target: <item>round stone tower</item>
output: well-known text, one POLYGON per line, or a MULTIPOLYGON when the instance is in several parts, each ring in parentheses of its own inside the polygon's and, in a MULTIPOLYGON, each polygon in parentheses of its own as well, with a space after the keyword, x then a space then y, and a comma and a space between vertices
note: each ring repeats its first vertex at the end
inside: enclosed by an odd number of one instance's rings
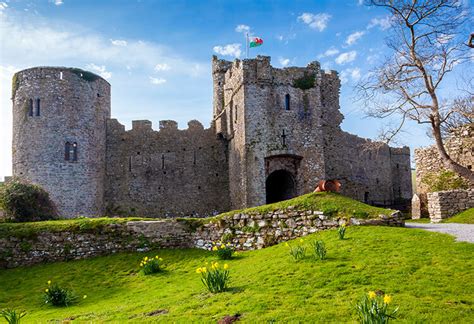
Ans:
POLYGON ((62 217, 70 218, 80 216, 103 216, 104 206, 105 159, 106 153, 106 120, 110 118, 110 84, 102 78, 92 73, 78 69, 58 67, 34 67, 14 74, 12 86, 13 116, 13 176, 42 186, 50 195, 62 217))

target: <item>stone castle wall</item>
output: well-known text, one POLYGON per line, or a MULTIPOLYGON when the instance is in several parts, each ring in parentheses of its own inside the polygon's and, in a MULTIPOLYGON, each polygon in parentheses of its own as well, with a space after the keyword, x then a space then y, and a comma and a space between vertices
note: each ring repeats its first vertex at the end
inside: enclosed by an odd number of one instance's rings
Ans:
POLYGON ((152 217, 165 217, 188 216, 200 217, 213 215, 229 210, 229 191, 228 168, 225 142, 216 136, 214 129, 205 129, 198 121, 190 121, 186 130, 178 130, 176 121, 160 121, 159 131, 153 131, 151 121, 134 121, 132 129, 128 131, 115 119, 110 119, 107 125, 107 145, 105 199, 110 214, 128 214, 152 217))
POLYGON ((320 179, 341 179, 343 193, 358 200, 386 206, 411 197, 411 187, 408 148, 395 149, 379 143, 376 149, 364 149, 369 141, 344 132, 339 128, 343 117, 339 109, 339 77, 335 71, 323 72, 318 62, 312 62, 305 67, 273 68, 269 57, 259 56, 255 59, 230 62, 213 58, 212 75, 214 83, 213 120, 210 128, 206 129, 197 121, 190 122, 187 130, 179 130, 175 121, 160 121, 159 131, 154 131, 150 121, 134 121, 132 129, 128 131, 115 119, 110 119, 110 84, 94 74, 76 69, 56 68, 35 68, 19 72, 15 78, 18 85, 14 99, 13 167, 15 176, 37 183, 50 192, 63 217, 111 215, 136 215, 156 217, 193 216, 199 217, 212 215, 219 212, 264 204, 273 201, 286 199, 312 191, 320 179), (65 142, 78 143, 78 161, 65 161, 65 142), (42 116, 28 116, 28 103, 31 98, 41 98, 42 116))
POLYGON ((339 109, 339 98, 340 82, 336 71, 323 72, 317 62, 312 62, 306 67, 272 68, 269 57, 258 57, 253 60, 227 62, 213 57, 213 76, 219 82, 214 84, 214 92, 219 95, 220 100, 214 100, 216 131, 229 141, 229 148, 231 207, 236 208, 264 204, 266 200, 266 180, 272 172, 280 168, 290 172, 296 181, 295 195, 306 193, 314 189, 315 184, 322 179, 341 179, 343 193, 353 198, 375 204, 386 205, 409 201, 412 195, 411 184, 410 153, 407 147, 396 149, 380 143, 374 143, 342 131, 340 127, 343 117, 339 109), (313 87, 306 89, 295 87, 295 80, 314 75, 315 82, 313 87), (286 95, 290 97, 290 108, 286 107, 286 95))
POLYGON ((444 191, 427 193, 427 205, 430 218, 432 222, 439 222, 444 219, 451 217, 458 213, 470 208, 474 208, 474 189, 464 190, 459 189, 459 190, 444 191))
POLYGON ((126 223, 104 225, 94 229, 88 229, 87 225, 75 230, 68 230, 57 232, 50 230, 44 230, 29 236, 6 235, 0 238, 0 268, 12 268, 20 266, 28 266, 39 263, 79 259, 127 251, 147 251, 151 249, 166 248, 196 248, 211 249, 212 242, 223 240, 230 243, 238 250, 253 250, 269 246, 318 231, 337 227, 343 223, 350 225, 373 225, 404 226, 403 216, 398 212, 388 215, 381 215, 376 219, 358 219, 352 218, 346 221, 338 218, 332 218, 320 211, 300 210, 291 206, 283 210, 278 210, 267 212, 260 212, 238 213, 209 221, 200 219, 167 219, 155 221, 133 221, 126 223))
POLYGON ((104 214, 105 151, 106 147, 106 121, 110 116, 110 86, 107 81, 91 73, 77 69, 63 68, 45 68, 39 67, 21 71, 15 74, 13 84, 13 176, 39 184, 48 191, 62 217, 93 216, 104 214), (71 152, 69 161, 65 158, 67 141, 70 145, 77 144, 77 161, 71 152))

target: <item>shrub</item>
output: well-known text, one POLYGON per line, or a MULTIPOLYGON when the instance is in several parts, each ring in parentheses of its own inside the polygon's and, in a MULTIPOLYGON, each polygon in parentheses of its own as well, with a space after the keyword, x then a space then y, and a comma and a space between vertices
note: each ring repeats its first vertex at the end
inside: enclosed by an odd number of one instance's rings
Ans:
POLYGON ((344 223, 343 225, 339 226, 337 230, 339 239, 342 240, 344 239, 346 231, 346 227, 344 223))
POLYGON ((324 260, 326 258, 327 250, 323 241, 319 240, 318 241, 314 241, 310 244, 313 248, 315 260, 316 259, 324 260))
POLYGON ((224 260, 228 260, 232 258, 234 251, 234 249, 230 243, 225 244, 221 242, 217 244, 212 243, 214 244, 211 251, 214 251, 217 255, 219 259, 224 260))
POLYGON ((459 176, 455 172, 448 170, 444 170, 437 173, 430 173, 424 176, 422 180, 423 184, 427 185, 429 192, 433 192, 449 190, 460 189, 465 189, 469 188, 469 184, 466 180, 459 176))
POLYGON ((305 73, 304 76, 294 80, 293 83, 293 87, 298 88, 302 90, 306 90, 314 87, 315 86, 316 76, 314 73, 310 73, 310 74, 305 73))
POLYGON ((48 284, 48 288, 45 289, 44 294, 44 301, 46 304, 50 304, 54 306, 62 307, 71 305, 77 301, 77 297, 75 293, 67 288, 63 288, 58 285, 54 283, 54 285, 49 279, 48 284))
POLYGON ((39 186, 14 180, 14 181, 9 182, 0 187, 0 208, 3 209, 7 217, 19 222, 36 221, 46 220, 55 218, 57 216, 55 207, 49 197, 49 194, 39 186))
POLYGON ((383 295, 383 293, 378 294, 375 292, 371 291, 366 295, 364 295, 363 299, 356 305, 356 309, 361 323, 364 324, 379 324, 388 323, 390 319, 395 319, 395 315, 399 309, 390 310, 389 304, 390 304, 393 298, 389 295, 383 295))
POLYGON ((20 319, 24 317, 27 313, 24 311, 17 312, 16 310, 10 309, 5 309, 1 311, 0 310, 0 315, 10 324, 16 324, 20 323, 20 319))
POLYGON ((302 239, 299 240, 300 243, 294 247, 292 247, 289 243, 285 243, 286 246, 289 247, 290 251, 290 254, 296 262, 304 258, 305 257, 306 249, 303 245, 300 245, 305 241, 302 239))
POLYGON ((228 283, 230 279, 229 271, 229 267, 226 263, 221 269, 216 261, 211 264, 210 270, 205 267, 201 267, 196 269, 196 273, 201 274, 201 281, 206 288, 207 288, 209 292, 213 293, 217 293, 225 291, 228 287, 228 283))
POLYGON ((153 258, 144 257, 141 261, 140 264, 141 270, 144 275, 148 275, 156 273, 162 271, 162 267, 161 262, 164 260, 157 255, 153 258))

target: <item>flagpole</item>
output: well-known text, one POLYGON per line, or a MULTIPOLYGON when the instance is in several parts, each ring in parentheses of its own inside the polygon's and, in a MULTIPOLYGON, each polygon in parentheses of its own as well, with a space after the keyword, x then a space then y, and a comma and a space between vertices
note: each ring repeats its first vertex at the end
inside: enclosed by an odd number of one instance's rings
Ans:
POLYGON ((249 43, 248 32, 246 32, 246 57, 248 60, 249 56, 249 43))

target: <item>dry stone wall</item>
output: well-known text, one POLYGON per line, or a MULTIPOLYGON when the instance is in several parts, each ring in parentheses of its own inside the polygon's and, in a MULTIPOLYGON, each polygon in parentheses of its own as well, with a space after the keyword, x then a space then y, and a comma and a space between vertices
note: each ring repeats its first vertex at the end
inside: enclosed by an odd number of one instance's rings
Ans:
POLYGON ((460 190, 444 191, 429 193, 427 193, 428 206, 428 210, 430 218, 432 222, 439 222, 444 219, 451 217, 458 213, 470 208, 474 208, 474 188, 469 190, 460 190))
POLYGON ((213 219, 192 219, 188 218, 168 219, 153 221, 131 221, 126 223, 105 225, 92 229, 85 229, 67 230, 59 232, 47 230, 27 235, 3 235, 0 239, 0 268, 11 268, 21 266, 28 266, 39 263, 80 259, 128 251, 146 251, 159 248, 196 248, 210 249, 212 242, 223 240, 229 242, 239 250, 251 250, 265 247, 322 230, 334 228, 343 223, 350 225, 373 225, 404 226, 404 219, 400 212, 395 212, 390 215, 381 215, 376 219, 352 219, 333 218, 320 211, 300 210, 290 206, 286 209, 266 212, 260 212, 238 213, 213 219))

